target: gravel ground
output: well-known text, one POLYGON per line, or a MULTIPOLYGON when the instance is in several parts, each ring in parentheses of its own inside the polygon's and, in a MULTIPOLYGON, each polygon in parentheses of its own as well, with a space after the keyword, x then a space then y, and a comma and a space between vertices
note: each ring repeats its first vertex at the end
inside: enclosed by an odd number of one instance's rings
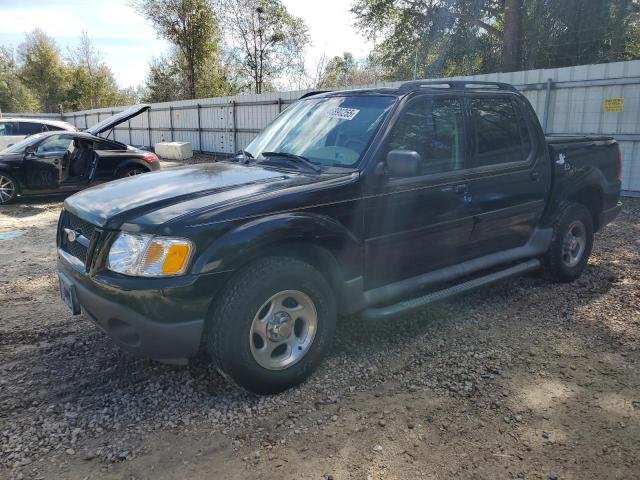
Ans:
POLYGON ((640 478, 640 351, 640 200, 625 199, 625 209, 616 222, 597 235, 593 257, 583 277, 573 284, 552 284, 533 275, 497 285, 389 323, 367 323, 357 318, 341 321, 330 356, 308 383, 277 396, 258 398, 238 392, 200 360, 183 369, 123 354, 86 319, 70 316, 57 297, 54 234, 61 199, 25 202, 0 208, 0 478, 197 478, 369 479, 458 478, 625 479, 640 478))

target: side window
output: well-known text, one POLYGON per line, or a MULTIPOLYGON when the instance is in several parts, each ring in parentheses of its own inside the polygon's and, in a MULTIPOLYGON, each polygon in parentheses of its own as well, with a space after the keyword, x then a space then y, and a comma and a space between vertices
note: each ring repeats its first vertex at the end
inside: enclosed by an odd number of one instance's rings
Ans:
POLYGON ((26 135, 26 136, 47 131, 43 124, 31 122, 18 122, 18 134, 21 135, 26 135))
POLYGON ((0 136, 5 136, 16 135, 15 131, 14 124, 10 122, 0 122, 0 136))
POLYGON ((53 125, 47 124, 43 124, 43 127, 47 129, 49 131, 60 131, 64 130, 63 128, 53 125))
POLYGON ((70 144, 72 140, 69 136, 57 135, 52 135, 40 143, 36 149, 37 154, 38 153, 63 152, 68 149, 70 144))
MULTIPOLYGON (((478 166, 485 166, 520 161, 524 160, 523 153, 523 135, 522 128, 526 129, 516 111, 515 106, 510 98, 481 98, 471 99, 471 113, 475 128, 476 136, 476 157, 478 166)), ((528 149, 532 148, 529 141, 528 149)), ((528 139, 528 130, 526 134, 528 139)))
POLYGON ((462 104, 460 99, 424 97, 409 105, 393 128, 390 137, 387 151, 396 150, 412 150, 420 154, 422 161, 421 175, 427 175, 464 169, 464 125, 462 104))

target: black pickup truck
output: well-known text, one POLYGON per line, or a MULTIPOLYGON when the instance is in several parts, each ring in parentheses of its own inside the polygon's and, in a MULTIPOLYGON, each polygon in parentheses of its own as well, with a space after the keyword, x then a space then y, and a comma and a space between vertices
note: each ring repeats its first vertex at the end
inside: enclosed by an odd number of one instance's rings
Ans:
POLYGON ((497 83, 416 81, 397 88, 328 92, 307 96, 286 109, 245 150, 229 161, 172 169, 97 186, 66 199, 60 219, 57 240, 61 296, 75 315, 83 312, 125 350, 160 360, 182 362, 204 350, 221 373, 249 391, 263 394, 277 392, 305 380, 318 365, 330 344, 337 317, 359 313, 369 321, 389 321, 441 299, 536 269, 558 281, 572 281, 581 275, 589 258, 595 232, 614 219, 620 209, 620 151, 614 139, 606 137, 545 137, 530 103, 510 85, 497 83))

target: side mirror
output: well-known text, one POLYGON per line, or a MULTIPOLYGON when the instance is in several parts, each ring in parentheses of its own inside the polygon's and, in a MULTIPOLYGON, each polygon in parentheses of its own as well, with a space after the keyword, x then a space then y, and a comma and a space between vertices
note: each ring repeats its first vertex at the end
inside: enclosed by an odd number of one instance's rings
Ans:
POLYGON ((410 177, 418 175, 419 173, 422 161, 420 154, 415 151, 407 150, 393 150, 388 153, 386 161, 388 174, 392 177, 410 177))
POLYGON ((24 155, 31 155, 35 154, 35 147, 33 146, 27 146, 24 151, 24 155))

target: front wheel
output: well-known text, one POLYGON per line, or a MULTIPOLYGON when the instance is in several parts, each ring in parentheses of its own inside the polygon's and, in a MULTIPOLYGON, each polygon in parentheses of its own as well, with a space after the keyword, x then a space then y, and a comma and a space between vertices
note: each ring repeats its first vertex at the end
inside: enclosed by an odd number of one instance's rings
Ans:
POLYGON ((14 200, 17 196, 18 192, 18 188, 16 180, 12 177, 7 174, 0 172, 0 204, 5 204, 9 203, 14 200))
POLYGON ((557 281, 564 282, 570 282, 578 278, 582 273, 586 266, 593 247, 593 222, 592 215, 586 207, 577 203, 569 203, 561 206, 553 226, 553 234, 551 246, 544 258, 544 269, 548 276, 557 281))
POLYGON ((223 293, 219 295, 207 327, 206 348, 217 369, 225 376, 246 390, 259 394, 274 394, 300 383, 310 376, 322 360, 335 328, 336 316, 335 300, 330 287, 322 275, 310 265, 297 259, 285 257, 270 257, 258 261, 246 267, 233 277, 223 293))

